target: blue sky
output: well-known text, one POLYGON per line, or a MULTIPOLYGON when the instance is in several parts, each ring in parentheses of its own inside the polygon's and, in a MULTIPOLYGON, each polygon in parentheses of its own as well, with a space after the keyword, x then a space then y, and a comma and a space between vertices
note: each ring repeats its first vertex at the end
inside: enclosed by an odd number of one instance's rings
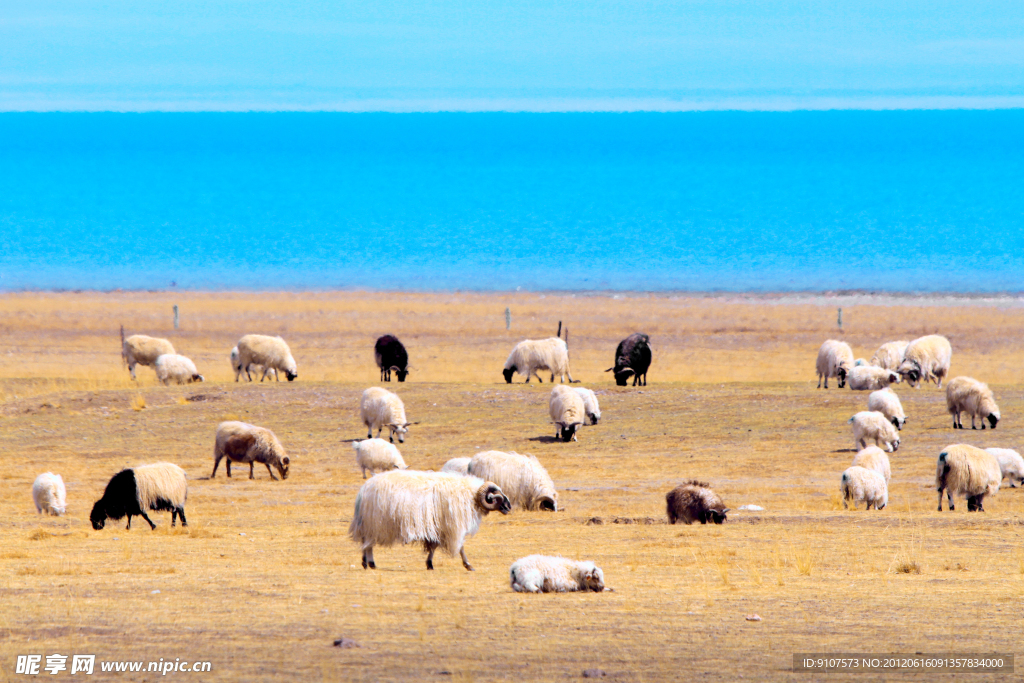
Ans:
POLYGON ((903 2, 860 0, 789 2, 643 2, 418 1, 323 2, 188 0, 132 2, 0 1, 0 110, 113 110, 117 111, 306 110, 367 111, 507 110, 511 111, 880 108, 999 108, 1024 106, 1024 3, 1020 1, 903 2))

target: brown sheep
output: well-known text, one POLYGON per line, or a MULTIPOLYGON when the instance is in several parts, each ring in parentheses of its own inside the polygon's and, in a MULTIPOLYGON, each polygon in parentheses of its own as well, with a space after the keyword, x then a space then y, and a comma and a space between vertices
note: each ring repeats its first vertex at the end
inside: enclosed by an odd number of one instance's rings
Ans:
POLYGON ((709 485, 695 480, 691 480, 674 488, 666 495, 668 519, 671 524, 676 524, 679 520, 688 525, 698 519, 702 525, 712 521, 716 524, 720 524, 726 521, 726 514, 729 510, 724 504, 720 496, 710 489, 709 485))

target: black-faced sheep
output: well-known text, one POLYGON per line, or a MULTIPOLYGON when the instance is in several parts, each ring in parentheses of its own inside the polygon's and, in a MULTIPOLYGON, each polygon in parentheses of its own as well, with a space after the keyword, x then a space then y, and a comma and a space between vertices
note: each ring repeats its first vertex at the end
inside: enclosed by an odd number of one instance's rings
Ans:
POLYGON ((368 428, 368 438, 373 438, 373 431, 377 430, 378 437, 385 426, 389 428, 390 435, 389 439, 393 444, 396 433, 400 443, 404 443, 405 436, 408 432, 408 427, 415 424, 407 421, 403 402, 397 395, 385 389, 378 387, 369 387, 362 393, 360 405, 360 415, 362 423, 368 428))
POLYGON ((987 385, 972 378, 961 376, 948 381, 946 392, 947 411, 953 416, 953 429, 963 429, 961 413, 966 412, 971 416, 972 429, 976 429, 975 418, 980 418, 981 428, 985 429, 986 418, 994 430, 1000 419, 1000 413, 991 390, 987 385))
POLYGON ((32 490, 33 498, 38 513, 45 513, 55 516, 63 515, 66 510, 66 488, 61 476, 50 472, 46 472, 38 476, 34 481, 32 490))
POLYGON ((394 335, 385 335, 377 339, 374 350, 375 361, 381 371, 381 381, 391 381, 391 371, 395 372, 398 382, 404 382, 408 373, 408 354, 403 344, 394 335))
POLYGON ((948 374, 951 361, 951 344, 945 337, 938 335, 929 335, 914 340, 907 345, 903 361, 898 368, 898 372, 903 375, 911 386, 916 388, 921 381, 934 381, 940 389, 944 377, 948 374))
POLYGON ((558 385, 552 389, 549 401, 549 414, 552 421, 556 426, 555 438, 566 442, 571 441, 578 441, 577 432, 584 422, 586 413, 583 399, 572 389, 563 385, 558 385))
POLYGON ((828 389, 828 379, 836 376, 839 388, 844 388, 847 376, 850 371, 855 365, 854 355, 851 348, 847 343, 835 340, 826 340, 819 349, 816 364, 816 369, 818 377, 818 388, 822 387, 822 379, 824 379, 824 388, 828 389))
POLYGON ((726 514, 729 510, 724 504, 720 496, 711 489, 707 483, 691 480, 674 488, 666 495, 667 513, 670 525, 682 522, 689 525, 698 520, 702 525, 711 522, 719 525, 728 519, 726 514))
POLYGON ((869 411, 875 411, 881 413, 890 420, 897 430, 901 430, 905 425, 907 420, 900 400, 897 394, 889 388, 873 391, 869 396, 867 406, 869 411))
POLYGON ((591 561, 576 561, 561 557, 537 555, 530 555, 514 562, 510 568, 510 580, 512 589, 517 592, 565 592, 586 591, 601 592, 605 590, 603 571, 591 561))
POLYGON ((556 511, 558 495, 551 478, 546 470, 533 455, 522 455, 515 452, 487 451, 472 456, 465 473, 497 484, 512 503, 526 510, 556 511))
POLYGON ((277 468, 283 480, 288 478, 290 460, 279 440, 271 430, 246 423, 235 421, 227 421, 219 424, 216 433, 214 455, 215 464, 210 479, 215 477, 220 461, 225 458, 226 476, 231 478, 231 462, 248 463, 250 467, 249 479, 254 479, 254 463, 264 463, 272 479, 277 479, 271 469, 271 465, 277 468))
POLYGON ((127 530, 131 528, 131 517, 141 515, 153 529, 157 528, 145 511, 168 510, 172 512, 172 528, 176 522, 176 517, 180 517, 183 526, 187 526, 184 510, 187 494, 186 472, 178 466, 170 463, 159 463, 126 469, 114 475, 107 485, 103 495, 95 504, 89 517, 95 531, 103 529, 107 518, 118 520, 128 516, 127 530))
POLYGON ((613 372, 617 386, 626 386, 630 376, 633 376, 633 386, 646 386, 647 373, 652 361, 652 353, 649 336, 642 333, 633 333, 618 344, 615 353, 615 365, 604 372, 613 372))
MULTIPOLYGON (((230 358, 231 368, 235 375, 237 382, 243 369, 239 361, 240 354, 237 345, 231 349, 230 358)), ((247 378, 251 381, 251 373, 259 374, 265 369, 260 366, 251 363, 246 369, 247 378)), ((272 374, 277 381, 278 375, 275 368, 267 369, 268 374, 272 374)))
POLYGON ((867 390, 872 391, 887 388, 890 384, 899 383, 901 376, 897 372, 869 365, 854 366, 848 373, 848 382, 851 390, 867 390))
POLYGON ((544 370, 551 372, 551 381, 554 382, 556 374, 563 383, 567 376, 570 383, 574 383, 569 368, 568 348, 566 342, 558 337, 539 340, 523 340, 514 347, 507 359, 503 370, 503 374, 507 383, 512 383, 513 375, 517 373, 526 376, 526 383, 530 381, 531 374, 537 378, 538 382, 543 382, 537 371, 544 370))
POLYGON ((167 339, 149 337, 145 335, 134 335, 124 338, 123 327, 121 331, 122 345, 122 356, 124 361, 128 366, 132 379, 136 379, 135 365, 154 366, 160 355, 169 354, 176 354, 173 345, 167 339))
MULTIPOLYGON (((239 378, 239 374, 244 370, 248 379, 252 379, 250 372, 251 366, 258 365, 264 368, 260 381, 264 381, 268 373, 272 369, 286 374, 286 378, 290 382, 297 378, 297 366, 287 343, 280 337, 252 334, 242 336, 237 345, 239 353, 236 371, 236 383, 239 378)), ((275 376, 279 380, 275 371, 275 376)))
POLYGON ((1024 484, 1024 458, 1016 451, 1011 449, 995 448, 986 448, 985 450, 994 456, 997 460, 999 464, 1001 473, 1003 479, 1008 479, 1010 487, 1016 487, 1015 481, 1024 484))
POLYGON ((592 390, 585 388, 577 388, 573 389, 583 398, 586 417, 591 425, 597 425, 601 418, 601 412, 598 400, 596 395, 592 390))
POLYGON ((996 495, 1001 484, 1002 474, 998 461, 994 455, 981 449, 963 444, 947 446, 939 455, 937 461, 936 484, 938 492, 938 511, 942 510, 942 494, 946 491, 949 511, 954 510, 953 495, 963 495, 967 497, 968 511, 984 511, 983 500, 986 495, 996 495))

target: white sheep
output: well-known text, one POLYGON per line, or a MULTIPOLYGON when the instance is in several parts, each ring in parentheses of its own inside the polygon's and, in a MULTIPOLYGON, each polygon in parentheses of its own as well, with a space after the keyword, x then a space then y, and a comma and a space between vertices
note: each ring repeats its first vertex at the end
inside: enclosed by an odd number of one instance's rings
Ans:
POLYGON ((66 488, 61 476, 50 472, 46 472, 38 476, 34 481, 32 489, 33 499, 38 513, 45 513, 55 516, 63 515, 66 511, 66 488))
POLYGON ((873 392, 869 395, 867 407, 869 411, 875 411, 880 412, 888 418, 899 431, 905 425, 907 420, 900 400, 897 394, 890 388, 885 388, 873 392))
POLYGON ((356 463, 362 470, 363 479, 366 479, 366 471, 370 470, 372 475, 378 471, 386 471, 396 469, 408 469, 405 462, 396 446, 380 438, 373 438, 351 443, 356 453, 356 463))
POLYGON ((884 444, 889 452, 895 452, 900 446, 899 433, 882 412, 872 411, 860 411, 847 421, 852 424, 855 446, 858 450, 866 447, 868 439, 873 440, 877 446, 884 444))
POLYGON ((949 511, 954 510, 953 494, 967 496, 968 511, 984 511, 983 500, 986 495, 995 495, 998 491, 1003 477, 998 460, 993 454, 978 448, 963 444, 957 444, 946 447, 937 458, 936 485, 938 492, 938 510, 941 512, 943 490, 946 490, 949 511))
MULTIPOLYGON (((252 379, 249 366, 258 365, 264 368, 260 381, 264 380, 271 369, 284 373, 289 381, 293 381, 297 376, 297 366, 287 343, 279 336, 274 337, 263 335, 249 334, 242 337, 237 344, 238 352, 238 358, 236 368, 236 383, 243 369, 248 379, 252 379)), ((275 377, 279 380, 275 371, 275 377)))
POLYGON ((818 388, 822 387, 822 379, 824 379, 824 388, 828 388, 827 382, 830 377, 836 377, 839 389, 845 387, 846 377, 855 364, 853 351, 847 343, 835 340, 826 340, 821 346, 818 353, 816 364, 818 379, 818 388))
POLYGON ((991 390, 986 384, 969 377, 959 376, 949 381, 946 390, 946 399, 948 412, 953 416, 953 429, 963 429, 961 418, 961 413, 966 412, 971 416, 972 429, 976 429, 975 422, 976 417, 980 418, 981 428, 985 430, 985 419, 989 421, 994 430, 1000 419, 1000 413, 991 390))
POLYGON ((887 484, 891 481, 891 467, 889 459, 886 453, 876 446, 868 446, 857 453, 852 461, 852 465, 875 471, 883 476, 887 484))
POLYGON ((576 561, 561 557, 537 555, 530 555, 514 562, 510 568, 510 579, 512 589, 517 592, 563 592, 586 591, 601 592, 605 590, 603 571, 591 561, 576 561))
POLYGON ((450 459, 442 466, 441 471, 455 473, 463 476, 468 474, 468 468, 471 458, 469 457, 458 457, 450 459))
POLYGON ((565 441, 577 441, 577 431, 583 424, 585 417, 585 407, 582 399, 579 394, 564 385, 557 385, 551 392, 549 403, 549 414, 552 421, 556 426, 555 438, 565 441))
POLYGON ((995 456, 999 464, 1002 478, 1008 478, 1010 487, 1016 487, 1015 480, 1024 484, 1024 458, 1016 451, 1011 449, 995 448, 987 448, 986 451, 995 456))
POLYGON ((397 395, 385 389, 378 387, 370 387, 363 392, 360 404, 360 412, 361 420, 368 429, 368 438, 372 438, 374 429, 379 436, 384 426, 389 428, 391 443, 397 433, 400 444, 404 442, 405 436, 408 432, 408 427, 414 424, 407 421, 403 402, 397 395))
POLYGON ((465 538, 476 533, 483 517, 493 510, 506 514, 511 510, 511 503, 496 484, 474 477, 445 472, 424 472, 404 470, 395 470, 373 476, 362 485, 356 497, 354 513, 349 529, 350 537, 362 547, 362 568, 375 568, 373 549, 375 545, 390 546, 397 542, 406 543, 421 542, 428 553, 426 564, 428 570, 433 570, 433 553, 439 546, 452 556, 459 554, 466 569, 472 571, 464 550, 465 538))
POLYGON ((272 479, 276 479, 270 465, 277 468, 283 480, 288 478, 290 459, 275 434, 269 429, 237 421, 225 421, 218 425, 216 433, 214 455, 215 462, 211 477, 214 478, 221 460, 225 459, 227 477, 231 477, 231 463, 236 462, 250 465, 249 479, 254 479, 254 466, 256 462, 265 464, 272 479))
POLYGON ((943 379, 949 372, 952 350, 948 339, 939 335, 929 335, 916 339, 909 343, 905 351, 903 361, 898 368, 898 372, 905 377, 912 387, 917 387, 920 381, 934 381, 940 389, 943 379))
POLYGON ((843 472, 841 480, 841 492, 843 496, 844 509, 848 509, 848 501, 853 501, 855 507, 857 502, 864 501, 868 510, 873 508, 879 510, 886 507, 888 499, 887 483, 884 477, 876 471, 859 466, 851 466, 843 472))
POLYGON ((879 347, 870 361, 871 365, 888 370, 897 370, 905 358, 905 351, 910 342, 903 340, 900 341, 888 342, 879 347))
POLYGON ((165 385, 175 382, 179 385, 194 382, 200 382, 204 381, 203 375, 199 374, 193 361, 185 356, 174 354, 163 354, 155 361, 155 369, 158 380, 165 385))
POLYGON ((122 328, 122 359, 127 363, 132 379, 136 379, 135 365, 153 366, 160 355, 176 353, 173 346, 167 339, 150 337, 145 335, 134 335, 124 338, 122 328))
POLYGON ((539 382, 543 382, 537 370, 548 370, 551 374, 551 381, 554 382, 556 374, 563 383, 567 376, 570 383, 574 382, 569 371, 569 363, 567 343, 559 337, 538 340, 523 340, 514 347, 507 359, 504 367, 503 374, 507 383, 511 383, 514 373, 526 376, 526 383, 530 381, 531 374, 537 378, 539 382))
POLYGON ((551 478, 546 470, 533 455, 522 455, 515 452, 487 451, 476 454, 472 457, 466 471, 469 475, 493 482, 499 486, 512 503, 526 510, 556 511, 558 495, 551 478))
MULTIPOLYGON (((232 348, 230 355, 230 361, 232 370, 235 374, 236 380, 237 381, 242 371, 242 367, 239 361, 239 354, 238 347, 236 346, 232 348)), ((259 373, 263 370, 262 366, 251 364, 247 370, 247 375, 251 372, 259 373)), ((272 373, 276 381, 278 377, 276 369, 270 367, 268 374, 272 373)))
POLYGON ((601 413, 599 403, 596 395, 592 390, 584 388, 575 388, 574 390, 578 393, 583 400, 585 409, 585 413, 591 425, 597 425, 601 417, 601 413))
POLYGON ((876 390, 888 387, 891 384, 900 382, 901 377, 897 372, 869 365, 853 366, 848 375, 848 382, 851 390, 876 390))

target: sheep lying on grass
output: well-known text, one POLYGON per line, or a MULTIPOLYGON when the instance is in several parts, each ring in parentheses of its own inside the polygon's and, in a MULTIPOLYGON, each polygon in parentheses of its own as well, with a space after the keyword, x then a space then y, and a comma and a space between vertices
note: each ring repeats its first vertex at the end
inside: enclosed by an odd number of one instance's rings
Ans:
POLYGON ((124 338, 123 327, 121 331, 122 343, 122 359, 127 363, 132 379, 136 379, 135 365, 153 366, 161 355, 168 354, 176 354, 173 345, 166 339, 150 337, 145 335, 134 335, 124 338))
POLYGON ((63 515, 66 510, 66 489, 61 475, 47 472, 39 475, 35 480, 32 489, 33 499, 39 513, 45 513, 55 516, 63 515))
POLYGON ((722 501, 721 497, 710 488, 708 484, 694 480, 691 480, 674 488, 666 495, 667 513, 670 525, 681 521, 686 524, 691 524, 695 521, 705 524, 709 522, 720 524, 727 520, 726 514, 729 510, 722 501))
POLYGON ((854 366, 854 355, 851 348, 847 343, 834 340, 826 340, 819 349, 816 364, 816 369, 818 377, 818 388, 822 387, 822 379, 824 379, 824 388, 828 389, 828 379, 836 376, 839 388, 844 388, 847 375, 854 366))
POLYGON ((898 431, 883 413, 875 411, 860 411, 847 421, 852 425, 855 446, 857 450, 865 448, 868 440, 873 440, 877 446, 884 444, 888 452, 894 452, 899 449, 900 441, 898 431))
POLYGON ((184 356, 176 354, 163 354, 156 359, 155 369, 158 380, 166 386, 172 382, 180 384, 204 381, 203 375, 199 374, 195 365, 192 360, 184 356))
POLYGON ((995 429, 1000 419, 1000 413, 991 390, 986 384, 969 377, 960 376, 952 379, 947 385, 946 398, 948 412, 953 416, 953 429, 963 429, 961 414, 965 412, 971 416, 972 429, 976 429, 975 422, 976 417, 980 418, 981 428, 985 430, 985 419, 990 422, 992 429, 995 429))
POLYGON ((904 359, 897 371, 905 377, 910 385, 916 388, 920 381, 934 381, 940 389, 943 378, 948 374, 951 361, 951 345, 945 337, 938 335, 929 335, 914 340, 908 344, 904 353, 904 359))
POLYGON ((546 470, 533 455, 522 455, 514 452, 488 451, 479 453, 472 457, 467 467, 467 474, 496 483, 512 503, 526 510, 556 511, 558 495, 551 478, 546 470))
POLYGON ((937 461, 936 484, 938 492, 938 511, 942 510, 942 493, 946 491, 949 511, 954 510, 953 495, 965 495, 968 503, 968 511, 984 511, 983 500, 986 495, 994 495, 998 492, 1002 478, 1002 472, 998 461, 994 455, 981 449, 963 444, 947 446, 939 455, 937 461))
POLYGON ((578 393, 563 385, 558 385, 552 389, 549 401, 549 414, 552 421, 556 426, 555 438, 566 442, 571 441, 578 441, 577 432, 583 424, 586 412, 583 400, 578 393))
POLYGON ((128 520, 126 529, 130 529, 132 516, 141 515, 154 530, 156 526, 145 511, 168 510, 172 512, 172 528, 176 522, 176 517, 180 517, 183 526, 187 526, 184 510, 187 494, 187 484, 185 470, 171 463, 157 463, 122 470, 109 481, 103 495, 95 504, 89 517, 95 531, 103 529, 107 518, 118 520, 126 516, 128 520))
POLYGON ((272 479, 277 479, 271 469, 271 465, 277 468, 283 480, 288 478, 290 460, 280 442, 271 430, 246 423, 235 421, 227 421, 219 424, 216 433, 214 455, 215 463, 210 479, 215 477, 220 461, 225 458, 226 472, 227 477, 231 477, 231 462, 248 463, 250 467, 249 479, 254 479, 254 463, 264 463, 272 479))
POLYGON ((366 479, 366 471, 370 469, 371 475, 379 471, 387 471, 395 469, 407 469, 407 466, 397 447, 387 441, 377 438, 353 442, 352 446, 356 453, 356 462, 362 471, 363 479, 366 479))
POLYGON ((253 334, 249 334, 242 337, 237 344, 239 354, 236 369, 236 383, 240 374, 244 370, 248 379, 251 380, 250 367, 258 365, 264 368, 260 381, 264 381, 269 371, 275 370, 275 377, 278 381, 277 372, 284 372, 289 383, 297 378, 297 366, 288 345, 281 337, 253 334))
POLYGON ((848 501, 853 501, 854 507, 858 501, 864 501, 868 510, 873 508, 879 510, 886 507, 888 498, 887 484, 883 475, 876 471, 855 465, 850 467, 842 473, 841 486, 844 509, 848 509, 848 501))
POLYGON ((603 571, 591 561, 576 561, 561 557, 530 555, 514 562, 510 568, 510 579, 512 589, 517 592, 563 592, 586 591, 601 592, 605 590, 603 571))
POLYGON ((1003 479, 1009 479, 1009 485, 1014 488, 1016 487, 1015 480, 1024 484, 1024 458, 1015 450, 999 448, 986 448, 985 450, 994 456, 997 460, 999 464, 1001 473, 1003 479))
POLYGON ((869 411, 874 411, 882 413, 899 431, 905 425, 907 420, 900 400, 897 394, 890 388, 886 388, 872 392, 869 396, 867 407, 869 411))

